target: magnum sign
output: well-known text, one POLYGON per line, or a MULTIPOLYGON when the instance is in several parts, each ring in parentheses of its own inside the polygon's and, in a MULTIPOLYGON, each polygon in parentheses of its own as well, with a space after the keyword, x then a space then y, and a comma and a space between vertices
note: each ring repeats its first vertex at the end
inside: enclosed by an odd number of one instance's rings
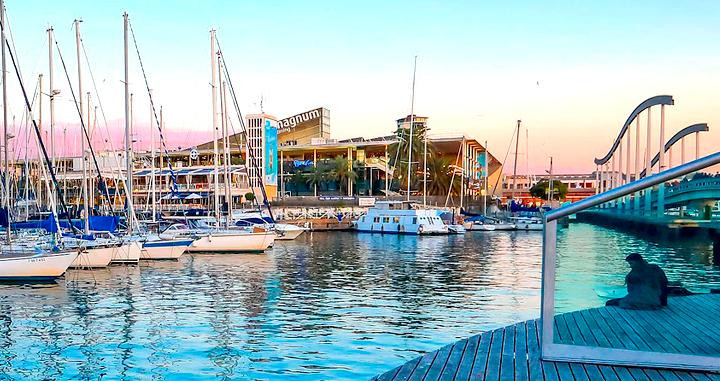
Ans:
MULTIPOLYGON (((284 133, 292 131, 296 128, 298 124, 304 123, 318 119, 319 120, 322 116, 321 108, 313 110, 292 116, 278 121, 278 133, 284 133)), ((318 124, 320 123, 318 120, 318 124)))

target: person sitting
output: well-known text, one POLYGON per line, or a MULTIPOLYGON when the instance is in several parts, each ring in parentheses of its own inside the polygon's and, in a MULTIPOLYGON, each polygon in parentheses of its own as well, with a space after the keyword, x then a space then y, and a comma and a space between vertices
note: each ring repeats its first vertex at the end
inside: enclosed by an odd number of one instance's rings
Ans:
POLYGON ((668 280, 664 271, 658 265, 647 263, 639 253, 634 253, 629 255, 625 259, 631 268, 625 279, 628 294, 624 297, 610 300, 605 304, 608 306, 618 306, 625 309, 638 309, 647 310, 658 309, 663 306, 667 306, 668 288, 668 280))

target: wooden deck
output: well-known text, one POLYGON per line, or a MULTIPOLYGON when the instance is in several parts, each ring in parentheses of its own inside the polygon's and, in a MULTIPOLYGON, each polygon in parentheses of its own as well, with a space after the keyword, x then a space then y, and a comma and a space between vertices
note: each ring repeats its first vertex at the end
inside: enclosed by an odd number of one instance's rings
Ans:
MULTIPOLYGON (((539 336, 539 320, 531 320, 470 337, 426 354, 374 378, 379 381, 412 380, 561 380, 720 380, 720 374, 714 373, 584 364, 544 361, 540 360, 539 336)), ((650 351, 713 355, 720 356, 720 329, 717 318, 720 314, 720 295, 696 295, 670 298, 668 308, 656 311, 631 311, 613 307, 603 307, 572 312, 557 316, 555 320, 555 330, 556 342, 650 351)))

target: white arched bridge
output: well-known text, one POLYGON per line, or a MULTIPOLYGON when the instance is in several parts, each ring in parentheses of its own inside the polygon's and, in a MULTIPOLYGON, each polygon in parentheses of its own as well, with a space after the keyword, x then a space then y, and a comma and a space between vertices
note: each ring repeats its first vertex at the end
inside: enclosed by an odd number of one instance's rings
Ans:
MULTIPOLYGON (((638 105, 627 118, 606 156, 595 159, 598 194, 624 185, 630 182, 671 168, 675 165, 685 164, 688 160, 686 149, 687 141, 693 139, 694 156, 690 159, 699 159, 700 134, 709 131, 709 126, 705 123, 693 124, 679 130, 669 139, 665 139, 666 127, 665 108, 674 104, 674 98, 669 95, 659 95, 647 99, 638 105), (654 130, 653 119, 659 107, 659 126, 654 130), (641 129, 642 118, 645 122, 645 128, 641 129), (679 144, 679 156, 677 150, 679 144)), ((685 206, 689 205, 699 208, 720 199, 720 178, 704 174, 696 174, 690 177, 663 184, 603 205, 601 209, 625 214, 664 217, 668 208, 679 208, 683 214, 685 206)))

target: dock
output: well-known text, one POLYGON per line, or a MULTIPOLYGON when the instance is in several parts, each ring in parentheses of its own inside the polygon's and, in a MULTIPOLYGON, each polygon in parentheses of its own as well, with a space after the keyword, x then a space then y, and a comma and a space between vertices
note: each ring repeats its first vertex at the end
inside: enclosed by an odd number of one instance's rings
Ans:
MULTIPOLYGON (((720 373, 544 361, 540 359, 539 333, 540 321, 536 319, 493 330, 464 339, 414 359, 372 379, 380 381, 425 380, 516 380, 547 380, 564 381, 587 380, 704 380, 720 380, 720 373)), ((668 307, 652 311, 626 310, 616 307, 602 307, 570 312, 556 316, 555 321, 556 342, 572 344, 634 349, 649 351, 720 355, 720 332, 717 328, 717 317, 720 312, 720 294, 700 294, 696 295, 670 298, 668 307)))

